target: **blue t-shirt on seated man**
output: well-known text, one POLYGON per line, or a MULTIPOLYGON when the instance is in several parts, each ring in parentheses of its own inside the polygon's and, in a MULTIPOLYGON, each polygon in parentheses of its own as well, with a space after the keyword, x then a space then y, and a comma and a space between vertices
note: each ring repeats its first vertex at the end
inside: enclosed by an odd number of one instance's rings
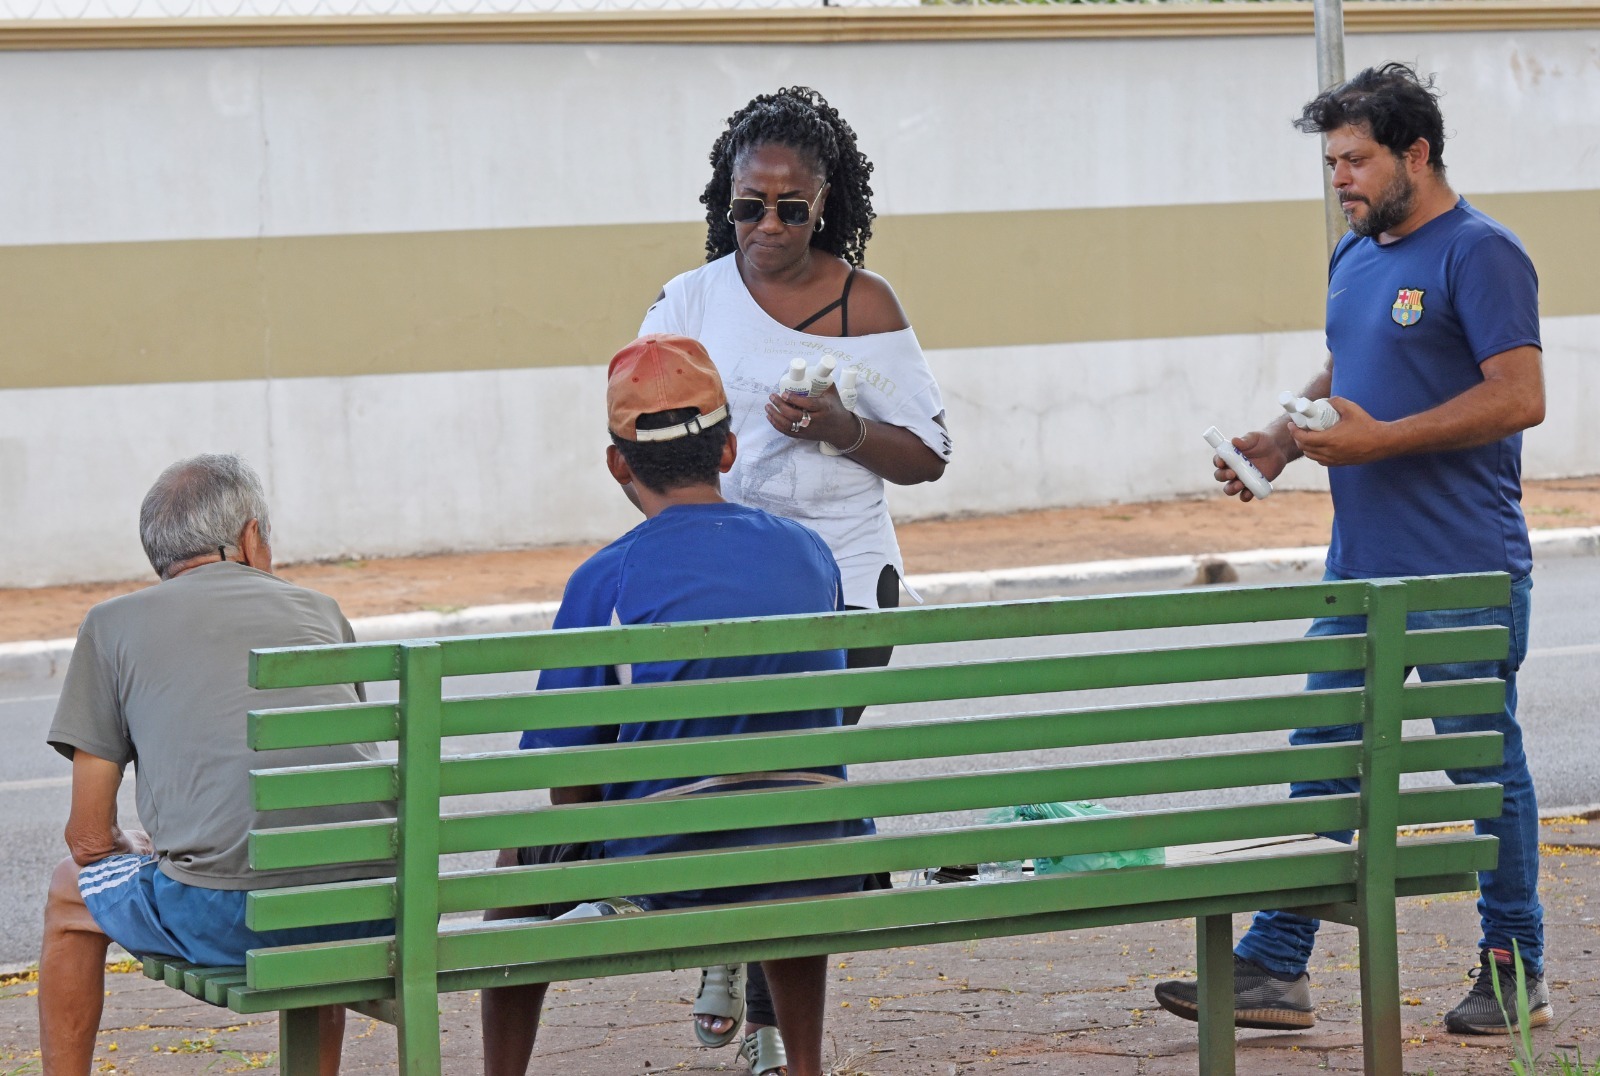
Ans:
MULTIPOLYGON (((843 609, 840 573, 828 548, 816 534, 801 524, 749 507, 727 503, 671 504, 589 558, 569 579, 553 627, 559 629, 825 612, 843 609)), ((546 670, 539 675, 539 690, 710 679, 845 668, 843 650, 833 650, 546 670)), ((522 748, 557 747, 834 727, 842 724, 838 708, 524 732, 522 748)), ((605 858, 751 844, 820 839, 870 832, 870 821, 859 820, 711 833, 651 836, 604 842, 605 858)), ((601 786, 600 799, 610 800, 683 795, 709 790, 750 789, 808 781, 833 782, 844 780, 844 767, 822 767, 796 772, 657 779, 601 786)), ((781 893, 771 886, 715 891, 718 899, 757 899, 859 888, 859 880, 820 879, 787 883, 781 893)), ((705 898, 701 892, 651 896, 651 906, 694 904, 705 898)))
MULTIPOLYGON (((737 451, 721 377, 700 343, 685 337, 660 334, 640 338, 615 355, 608 370, 608 471, 647 518, 585 562, 570 579, 554 624, 557 629, 833 612, 844 608, 840 572, 823 539, 801 524, 721 499, 718 477, 732 467, 737 451)), ((762 962, 776 1008, 777 1026, 753 1028, 746 1044, 781 1035, 787 1061, 771 1044, 740 1049, 779 1061, 792 1076, 820 1076, 827 961, 825 954, 762 962)), ((540 675, 540 690, 844 669, 844 651, 836 650, 549 670, 540 675)), ((839 727, 842 712, 832 708, 526 732, 520 744, 528 749, 839 727)), ((551 790, 552 803, 561 804, 844 781, 843 766, 655 780, 551 790)), ((525 1073, 546 988, 544 984, 483 991, 485 1072, 491 1074, 525 1073)), ((850 820, 606 841, 598 853, 608 858, 742 845, 842 838, 873 833, 871 820, 850 820)), ((755 900, 858 891, 865 883, 860 875, 691 892, 636 895, 646 909, 735 900, 755 900)), ((542 860, 530 849, 501 852, 501 865, 542 860)), ((494 919, 523 914, 519 908, 491 912, 494 919)))

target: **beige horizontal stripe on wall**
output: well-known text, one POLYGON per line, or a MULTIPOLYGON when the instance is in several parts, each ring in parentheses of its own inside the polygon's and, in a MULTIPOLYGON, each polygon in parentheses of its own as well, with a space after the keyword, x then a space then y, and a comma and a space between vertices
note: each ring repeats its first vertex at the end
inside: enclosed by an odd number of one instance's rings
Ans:
MULTIPOLYGON (((482 231, 16 247, 0 247, 7 313, 0 321, 0 388, 460 371, 602 363, 630 337, 664 280, 702 261, 703 226, 691 223, 482 231)), ((1320 203, 1309 201, 883 217, 869 252, 869 265, 896 286, 926 348, 965 348, 1311 330, 1321 326, 1325 272, 1320 203)), ((1473 201, 1520 233, 1540 269, 1545 317, 1600 314, 1600 292, 1592 287, 1592 251, 1600 247, 1600 190, 1485 196, 1473 201)))
MULTIPOLYGON (((714 10, 326 17, 96 19, 0 21, 0 50, 292 46, 343 44, 538 43, 833 43, 837 42, 1297 35, 1311 35, 1313 18, 1311 0, 1278 0, 1271 2, 1154 5, 1108 4, 934 5, 895 9, 821 6, 805 9, 718 11, 714 10)), ((1477 32, 1600 28, 1600 0, 1354 0, 1343 7, 1349 33, 1477 32)))

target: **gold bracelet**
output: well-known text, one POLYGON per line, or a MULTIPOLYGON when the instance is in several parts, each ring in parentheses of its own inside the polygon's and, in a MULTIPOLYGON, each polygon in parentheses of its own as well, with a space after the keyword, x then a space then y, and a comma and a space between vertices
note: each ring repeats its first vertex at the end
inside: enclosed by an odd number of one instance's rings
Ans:
POLYGON ((867 436, 868 427, 867 420, 860 415, 856 415, 860 425, 859 435, 853 444, 850 447, 839 450, 841 455, 849 455, 859 450, 863 445, 867 436))

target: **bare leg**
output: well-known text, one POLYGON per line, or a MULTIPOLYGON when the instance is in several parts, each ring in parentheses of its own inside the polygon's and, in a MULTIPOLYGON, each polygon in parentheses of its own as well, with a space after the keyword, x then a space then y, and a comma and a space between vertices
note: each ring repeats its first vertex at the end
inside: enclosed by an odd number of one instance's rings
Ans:
POLYGON ((45 910, 38 1002, 42 1065, 44 1076, 82 1076, 89 1073, 103 1009, 105 962, 109 939, 97 926, 82 899, 77 882, 79 868, 71 859, 63 860, 52 873, 45 910))
POLYGON ((763 962, 788 1059, 788 1076, 822 1076, 822 1045, 828 957, 823 955, 763 962))
POLYGON ((523 1076, 527 1071, 535 1040, 547 983, 525 985, 482 990, 482 1015, 485 1076, 523 1076))
MULTIPOLYGON (((534 1046, 542 1007, 548 984, 539 983, 482 990, 481 1013, 485 1076, 525 1076, 534 1046)), ((524 917, 535 914, 532 908, 488 909, 483 920, 490 921, 524 917)))
POLYGON ((321 1076, 338 1076, 343 1042, 346 1025, 346 1013, 344 1007, 330 1004, 319 1009, 319 1069, 321 1076))

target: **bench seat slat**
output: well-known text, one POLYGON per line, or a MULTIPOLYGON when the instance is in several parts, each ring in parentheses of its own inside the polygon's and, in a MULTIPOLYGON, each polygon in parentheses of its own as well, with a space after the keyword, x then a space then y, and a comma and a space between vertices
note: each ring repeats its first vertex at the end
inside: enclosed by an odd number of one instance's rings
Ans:
POLYGON ((163 969, 163 980, 167 986, 181 990, 183 985, 183 976, 185 972, 197 966, 187 962, 178 960, 169 960, 164 962, 163 969))
POLYGON ((183 988, 186 993, 214 1004, 219 1004, 224 997, 227 986, 246 980, 245 968, 241 966, 234 967, 196 967, 188 969, 184 972, 183 988))

